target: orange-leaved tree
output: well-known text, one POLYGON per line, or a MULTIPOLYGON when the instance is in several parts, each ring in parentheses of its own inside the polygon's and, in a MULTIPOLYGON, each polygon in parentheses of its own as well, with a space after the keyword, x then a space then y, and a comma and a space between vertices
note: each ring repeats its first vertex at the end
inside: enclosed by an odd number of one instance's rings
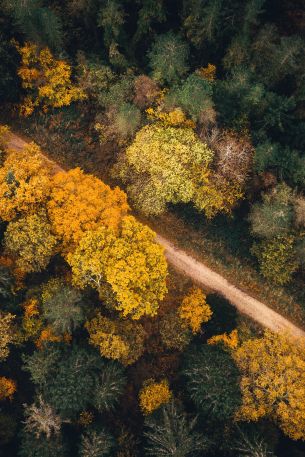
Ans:
POLYGON ((25 116, 30 116, 37 107, 42 106, 43 111, 47 111, 50 107, 57 108, 70 105, 74 101, 85 99, 85 93, 71 81, 71 66, 63 60, 56 59, 48 48, 39 48, 36 44, 27 42, 22 46, 16 45, 18 51, 21 56, 21 65, 18 71, 18 74, 22 82, 22 87, 26 90, 27 94, 20 109, 21 114, 25 116))
POLYGON ((72 268, 73 280, 75 285, 82 287, 90 285, 98 290, 102 288, 105 282, 110 285, 115 297, 113 306, 116 310, 121 311, 122 315, 138 319, 145 315, 154 316, 158 309, 160 300, 162 300, 167 290, 166 286, 167 266, 162 247, 155 242, 155 233, 146 226, 138 222, 133 216, 126 216, 122 221, 118 233, 102 226, 95 231, 88 231, 81 240, 74 253, 68 253, 67 260, 72 268))
POLYGON ((5 398, 11 399, 13 395, 17 389, 16 383, 11 379, 3 376, 0 376, 0 400, 2 400, 7 399, 5 398))
POLYGON ((287 334, 276 334, 266 330, 264 337, 247 340, 234 352, 234 358, 241 372, 241 389, 243 397, 243 402, 238 414, 238 419, 249 421, 256 421, 264 417, 272 418, 289 438, 305 440, 305 340, 294 338, 287 334))
POLYGON ((91 175, 84 173, 79 167, 66 172, 59 172, 53 177, 52 184, 52 190, 50 199, 47 205, 49 218, 56 234, 62 239, 64 250, 71 250, 80 240, 86 231, 90 230, 94 230, 101 226, 109 227, 117 229, 121 219, 126 215, 129 209, 126 194, 118 188, 112 189, 97 178, 91 175))

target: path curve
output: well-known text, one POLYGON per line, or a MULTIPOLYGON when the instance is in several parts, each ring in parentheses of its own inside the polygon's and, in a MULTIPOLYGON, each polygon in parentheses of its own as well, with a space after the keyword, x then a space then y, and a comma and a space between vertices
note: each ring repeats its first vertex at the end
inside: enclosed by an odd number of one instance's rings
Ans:
MULTIPOLYGON (((305 332, 287 319, 261 302, 255 299, 227 281, 224 277, 220 275, 192 257, 190 255, 174 246, 170 241, 157 234, 157 241, 164 247, 167 260, 174 268, 183 273, 199 285, 209 288, 225 297, 230 303, 236 307, 238 311, 246 315, 263 326, 275 332, 284 331, 288 332, 297 337, 305 337, 305 332)), ((18 136, 11 133, 6 145, 9 149, 22 150, 28 143, 18 136)), ((63 171, 63 168, 43 154, 43 156, 47 163, 51 164, 54 171, 63 171)))

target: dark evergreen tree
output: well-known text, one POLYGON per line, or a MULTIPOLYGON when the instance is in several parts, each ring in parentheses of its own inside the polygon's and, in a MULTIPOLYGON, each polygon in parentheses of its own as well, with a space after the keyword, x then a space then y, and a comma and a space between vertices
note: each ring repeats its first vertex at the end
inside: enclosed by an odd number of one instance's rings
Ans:
POLYGON ((185 359, 183 373, 186 380, 186 390, 201 414, 209 421, 225 421, 231 419, 241 403, 241 395, 239 385, 239 373, 237 368, 229 353, 225 352, 222 348, 216 345, 203 345, 199 348, 194 348, 186 354, 185 359))

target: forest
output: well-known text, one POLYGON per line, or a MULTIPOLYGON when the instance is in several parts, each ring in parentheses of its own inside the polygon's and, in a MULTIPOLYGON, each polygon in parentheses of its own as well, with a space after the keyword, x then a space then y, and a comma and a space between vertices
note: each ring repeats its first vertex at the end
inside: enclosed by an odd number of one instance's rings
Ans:
POLYGON ((288 331, 273 331, 242 313, 220 293, 195 281, 191 274, 174 269, 160 240, 160 236, 213 270, 249 296, 255 298, 305 332, 305 0, 0 0, 0 457, 305 457, 305 338, 288 331))

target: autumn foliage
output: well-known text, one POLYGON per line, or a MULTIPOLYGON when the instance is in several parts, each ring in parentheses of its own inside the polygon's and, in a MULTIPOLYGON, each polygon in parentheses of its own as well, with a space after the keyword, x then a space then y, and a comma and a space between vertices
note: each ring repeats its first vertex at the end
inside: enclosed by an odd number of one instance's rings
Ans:
POLYGON ((144 342, 146 334, 143 328, 140 324, 126 320, 118 320, 110 319, 99 314, 95 317, 86 323, 85 326, 89 333, 90 337, 89 342, 94 346, 98 347, 102 356, 109 359, 121 361, 125 366, 133 363, 144 353, 144 342))
POLYGON ((18 51, 21 57, 21 65, 18 71, 18 74, 22 82, 22 87, 28 92, 20 109, 21 114, 25 116, 29 116, 34 112, 35 108, 42 107, 43 111, 47 111, 50 108, 58 108, 69 105, 74 101, 80 100, 86 98, 81 89, 74 85, 71 80, 71 66, 63 60, 57 60, 48 48, 41 49, 33 43, 26 42, 23 46, 16 45, 18 51))
POLYGON ((56 234, 61 238, 65 250, 71 250, 80 240, 87 230, 93 231, 101 226, 117 229, 122 217, 126 215, 129 209, 127 201, 126 194, 117 187, 113 190, 99 179, 91 175, 85 174, 79 167, 66 172, 60 172, 55 175, 52 181, 52 191, 47 205, 48 213, 53 228, 56 234))
POLYGON ((10 221, 23 214, 28 216, 37 212, 45 203, 48 197, 51 185, 50 181, 48 165, 46 164, 38 146, 32 143, 25 147, 22 151, 10 150, 2 167, 0 167, 0 217, 5 221, 10 221))
POLYGON ((305 439, 305 405, 304 401, 305 381, 305 345, 304 341, 285 334, 276 334, 266 331, 263 337, 248 340, 239 347, 235 353, 234 358, 242 374, 241 383, 241 388, 243 396, 243 402, 238 414, 238 419, 249 421, 257 421, 264 417, 272 418, 288 436, 294 439, 305 439))
POLYGON ((107 282, 111 287, 114 294, 113 308, 121 312, 123 316, 129 316, 136 320, 145 315, 156 315, 160 300, 162 300, 167 290, 165 281, 167 274, 167 266, 161 246, 155 243, 155 235, 153 231, 139 222, 133 217, 127 216, 122 221, 118 236, 114 231, 102 226, 94 232, 90 231, 84 235, 74 253, 70 253, 66 258, 72 269, 74 284, 83 287, 90 285, 98 290, 107 282))
POLYGON ((206 303, 206 297, 200 288, 193 287, 189 292, 183 299, 178 311, 180 318, 189 326, 193 333, 197 333, 200 329, 202 323, 207 322, 211 318, 212 314, 210 307, 206 303))
POLYGON ((154 382, 153 380, 147 381, 141 390, 139 394, 139 399, 140 405, 142 412, 146 415, 151 414, 154 410, 158 409, 161 405, 169 402, 172 396, 169 386, 168 381, 165 379, 159 382, 154 382))
POLYGON ((17 389, 16 383, 13 380, 3 376, 1 376, 0 379, 0 400, 2 400, 7 399, 5 398, 11 399, 13 395, 17 389))

